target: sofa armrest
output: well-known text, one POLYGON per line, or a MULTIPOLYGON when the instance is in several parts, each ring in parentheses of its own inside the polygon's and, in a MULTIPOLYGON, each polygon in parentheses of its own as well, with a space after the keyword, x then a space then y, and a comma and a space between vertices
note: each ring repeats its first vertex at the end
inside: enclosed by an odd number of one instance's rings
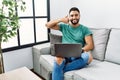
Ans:
POLYGON ((33 68, 36 73, 40 75, 40 65, 39 60, 41 55, 45 54, 46 55, 51 53, 49 53, 50 51, 49 52, 50 48, 48 47, 50 47, 50 43, 43 43, 45 44, 41 44, 33 46, 32 48, 33 62, 33 68), (45 48, 49 49, 45 51, 45 48))
POLYGON ((41 55, 45 55, 49 54, 50 56, 50 47, 44 47, 46 48, 41 48, 40 51, 41 55))

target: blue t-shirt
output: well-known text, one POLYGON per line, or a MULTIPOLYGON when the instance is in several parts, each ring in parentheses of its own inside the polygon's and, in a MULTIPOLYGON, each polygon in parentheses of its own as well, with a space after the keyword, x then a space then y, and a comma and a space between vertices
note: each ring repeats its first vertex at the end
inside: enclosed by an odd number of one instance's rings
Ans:
POLYGON ((81 24, 77 27, 72 27, 71 25, 63 23, 60 23, 59 25, 60 31, 61 31, 63 35, 62 39, 62 43, 81 43, 84 47, 85 43, 85 36, 91 35, 93 33, 89 30, 90 29, 85 26, 81 24))

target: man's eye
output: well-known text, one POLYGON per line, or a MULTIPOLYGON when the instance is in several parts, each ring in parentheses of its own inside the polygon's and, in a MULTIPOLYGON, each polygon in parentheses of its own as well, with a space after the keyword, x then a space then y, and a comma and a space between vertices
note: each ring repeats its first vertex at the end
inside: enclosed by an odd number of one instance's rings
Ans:
POLYGON ((78 14, 74 15, 77 16, 78 16, 78 14))

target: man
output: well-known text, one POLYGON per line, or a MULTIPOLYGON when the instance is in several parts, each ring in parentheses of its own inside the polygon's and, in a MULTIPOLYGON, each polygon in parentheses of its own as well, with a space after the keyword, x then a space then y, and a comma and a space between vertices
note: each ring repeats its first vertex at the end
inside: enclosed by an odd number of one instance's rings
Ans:
POLYGON ((62 43, 81 43, 83 46, 83 52, 81 56, 82 57, 74 58, 75 57, 68 58, 56 57, 55 59, 54 66, 52 74, 52 80, 64 80, 64 73, 67 71, 79 69, 84 67, 91 62, 93 58, 92 57, 91 53, 87 52, 93 49, 94 47, 93 43, 92 34, 90 30, 85 26, 79 23, 80 17, 80 12, 78 8, 74 7, 72 7, 69 12, 69 15, 63 18, 58 19, 50 21, 46 24, 46 27, 52 29, 59 30, 61 31, 63 35, 62 39, 62 43))

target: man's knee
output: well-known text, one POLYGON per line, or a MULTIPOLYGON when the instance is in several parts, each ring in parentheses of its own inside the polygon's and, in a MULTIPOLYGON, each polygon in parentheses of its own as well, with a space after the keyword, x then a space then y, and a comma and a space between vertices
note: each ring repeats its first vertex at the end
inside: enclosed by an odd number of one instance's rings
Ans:
POLYGON ((55 60, 56 62, 56 63, 60 65, 63 61, 64 59, 65 58, 58 57, 57 56, 55 60))

